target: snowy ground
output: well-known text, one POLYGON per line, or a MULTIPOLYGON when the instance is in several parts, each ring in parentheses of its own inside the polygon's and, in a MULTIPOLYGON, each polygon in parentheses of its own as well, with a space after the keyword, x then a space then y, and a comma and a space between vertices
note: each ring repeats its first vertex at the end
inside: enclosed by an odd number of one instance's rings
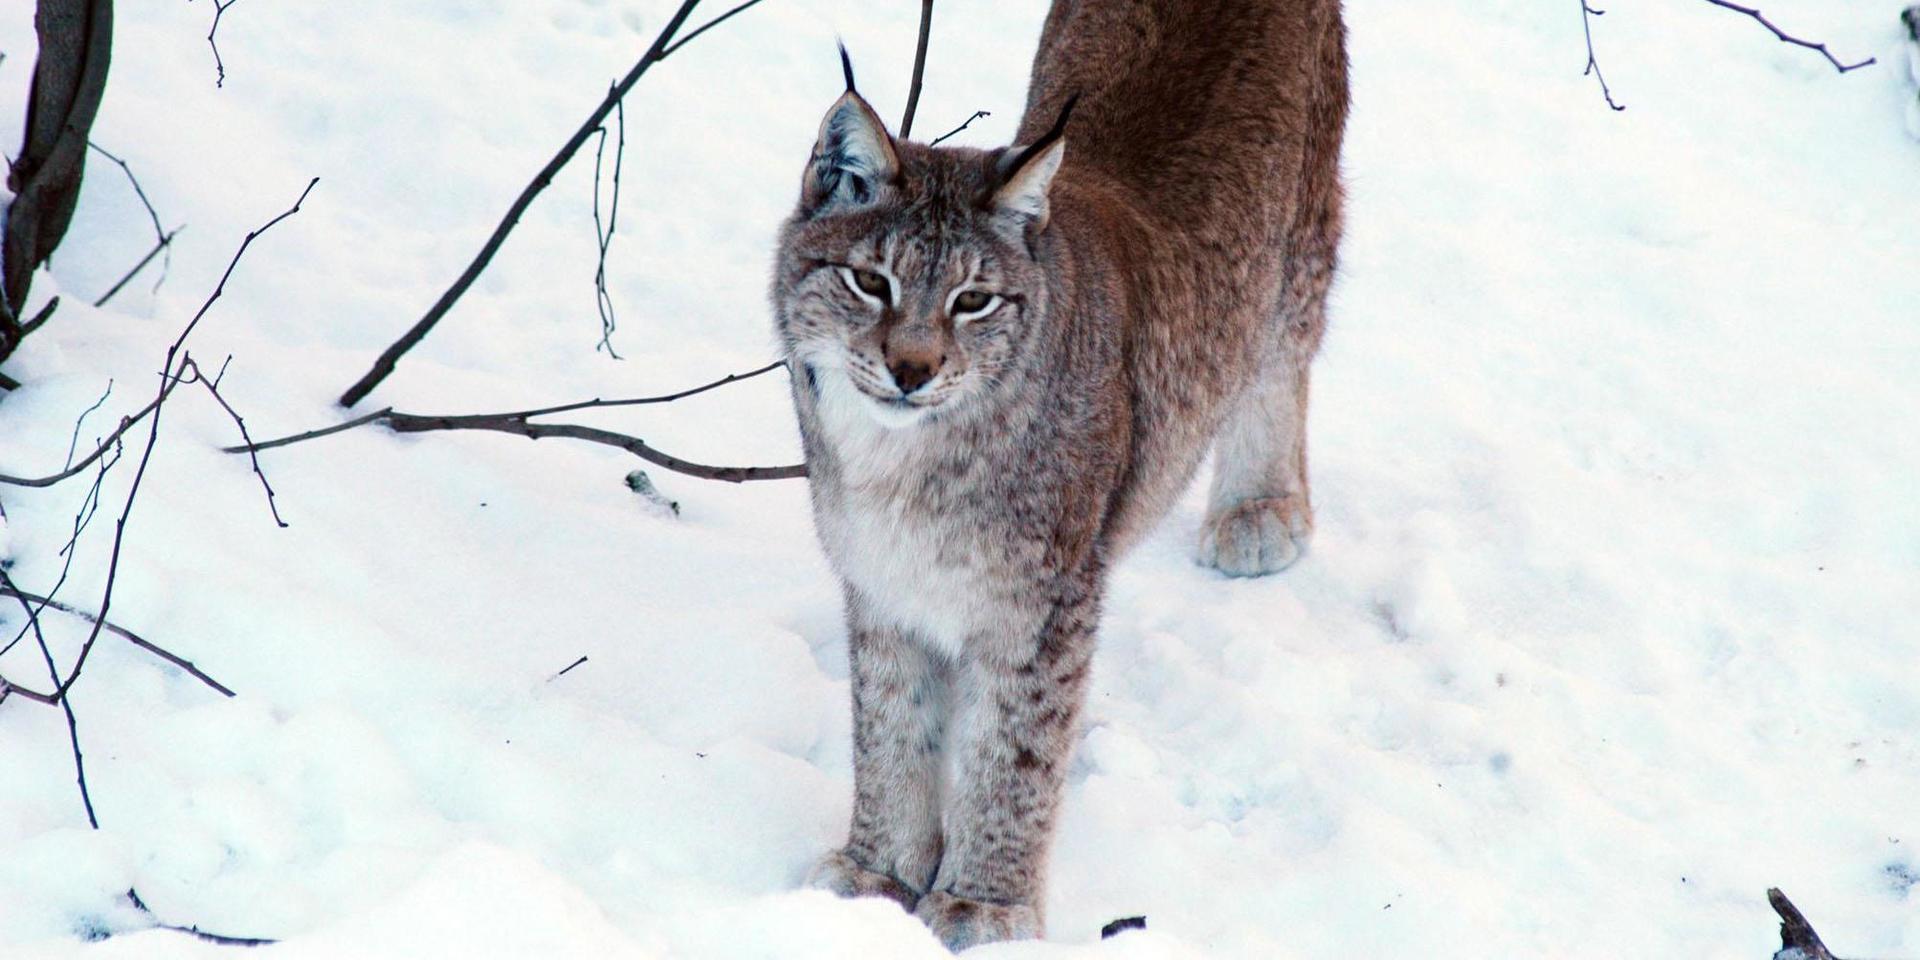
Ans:
MULTIPOLYGON (((1783 26, 1884 64, 1845 76, 1738 15, 1699 2, 1611 4, 1594 38, 1623 114, 1608 111, 1591 81, 1574 2, 1350 0, 1355 106, 1349 140, 1352 233, 1311 423, 1319 535, 1307 560, 1280 578, 1230 583, 1186 559, 1201 503, 1191 496, 1117 574, 1053 875, 1050 943, 981 948, 977 957, 1765 957, 1778 945, 1763 890, 1783 886, 1843 955, 1920 958, 1920 300, 1920 149, 1906 135, 1894 5, 1778 0, 1767 11, 1783 26), (1104 921, 1147 914, 1152 930, 1097 943, 1104 921)), ((840 837, 850 792, 843 635, 798 481, 732 487, 655 472, 683 516, 649 514, 620 481, 633 462, 606 448, 487 435, 348 433, 266 456, 288 529, 276 529, 224 417, 202 397, 174 402, 127 535, 113 616, 239 690, 232 701, 108 637, 74 693, 101 830, 86 829, 60 714, 16 697, 0 707, 0 952, 8 956, 202 957, 224 950, 146 925, 119 897, 131 885, 167 921, 286 940, 261 956, 931 957, 938 945, 897 908, 794 890, 810 860, 840 837)), ((241 236, 322 178, 304 210, 259 241, 189 347, 210 363, 234 355, 224 390, 260 437, 336 422, 332 399, 457 274, 511 197, 653 35, 671 3, 617 1, 237 4, 219 29, 228 79, 216 90, 205 3, 120 4, 113 78, 94 139, 131 161, 169 226, 186 222, 164 287, 138 282, 104 311, 84 307, 146 248, 145 215, 113 167, 96 162, 72 232, 35 291, 64 305, 6 369, 29 386, 0 400, 0 471, 38 473, 59 465, 75 415, 116 384, 89 437, 143 402, 165 345, 207 294, 241 236)), ((791 202, 817 117, 838 92, 837 32, 884 115, 903 102, 917 5, 770 0, 659 65, 631 97, 621 225, 610 259, 623 363, 595 354, 590 156, 560 176, 477 287, 369 403, 449 414, 665 391, 758 365, 772 354, 764 292, 773 230, 791 202)), ((960 142, 1001 143, 1017 119, 1041 5, 941 0, 918 132, 924 139, 988 108, 960 142)), ((782 383, 771 377, 683 402, 592 417, 695 461, 776 464, 799 455, 782 383)), ((0 550, 29 589, 53 582, 78 484, 4 496, 0 550)), ((0 4, 0 142, 15 143, 31 60, 30 3, 0 4)), ((111 524, 91 532, 63 597, 96 604, 111 524)), ((40 684, 45 669, 28 642, 0 659, 0 674, 40 684)), ((130 461, 107 484, 110 510, 123 498, 130 461)), ((64 663, 81 633, 55 620, 64 663)))

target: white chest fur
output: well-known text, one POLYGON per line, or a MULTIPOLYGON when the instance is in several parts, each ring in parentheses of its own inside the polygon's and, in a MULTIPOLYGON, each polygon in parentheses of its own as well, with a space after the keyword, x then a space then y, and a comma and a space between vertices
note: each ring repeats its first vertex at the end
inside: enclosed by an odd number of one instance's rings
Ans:
POLYGON ((924 422, 889 427, 876 418, 877 407, 857 391, 839 370, 817 370, 816 419, 824 441, 831 445, 841 466, 840 489, 823 501, 818 521, 823 545, 837 572, 859 591, 878 617, 899 624, 934 649, 953 657, 971 637, 993 627, 1005 601, 998 579, 970 540, 981 532, 963 518, 937 515, 901 495, 901 478, 928 468, 930 444, 941 442, 936 425, 924 422))

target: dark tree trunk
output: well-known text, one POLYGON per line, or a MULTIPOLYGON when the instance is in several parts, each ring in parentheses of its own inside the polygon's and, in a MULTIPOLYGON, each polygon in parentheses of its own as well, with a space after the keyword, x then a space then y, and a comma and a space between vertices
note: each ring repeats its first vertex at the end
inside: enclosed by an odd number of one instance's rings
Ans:
POLYGON ((33 271, 47 260, 69 227, 78 198, 87 154, 88 136, 104 92, 109 67, 112 27, 112 0, 38 0, 35 23, 40 48, 30 90, 24 140, 7 179, 14 196, 0 238, 0 362, 10 355, 26 332, 22 315, 33 271))

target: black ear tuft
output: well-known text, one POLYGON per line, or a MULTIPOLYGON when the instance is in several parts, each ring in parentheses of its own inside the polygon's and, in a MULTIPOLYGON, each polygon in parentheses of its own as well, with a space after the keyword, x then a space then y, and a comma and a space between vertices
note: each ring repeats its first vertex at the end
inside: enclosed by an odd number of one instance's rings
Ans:
POLYGON ((856 90, 853 70, 848 52, 843 42, 837 41, 847 91, 852 93, 856 90))
POLYGON ((1064 131, 1078 99, 1077 93, 1066 100, 1053 126, 1031 143, 1013 146, 999 153, 994 161, 996 183, 984 199, 984 206, 995 214, 995 220, 1011 238, 1024 238, 1030 244, 1038 232, 1045 229, 1049 220, 1049 193, 1052 182, 1062 163, 1066 146, 1064 131))
POLYGON ((1021 169, 1034 156, 1048 147, 1062 136, 1069 119, 1081 95, 1076 92, 1066 100, 1053 126, 1031 144, 1024 147, 1015 155, 1001 161, 1001 169, 1010 173, 1021 169))

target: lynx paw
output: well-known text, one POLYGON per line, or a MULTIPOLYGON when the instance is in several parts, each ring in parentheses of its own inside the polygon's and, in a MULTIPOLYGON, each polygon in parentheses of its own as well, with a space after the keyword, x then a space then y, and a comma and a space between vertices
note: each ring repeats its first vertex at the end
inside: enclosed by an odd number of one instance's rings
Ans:
POLYGON ((1034 907, 1021 904, 1008 905, 971 900, 943 892, 933 892, 921 899, 915 913, 948 949, 957 952, 979 944, 1008 940, 1036 938, 1042 936, 1043 928, 1038 911, 1034 907))
POLYGON ((844 898, 883 897, 894 901, 910 912, 914 911, 919 895, 905 884, 893 877, 864 868, 843 851, 835 851, 828 854, 810 871, 806 880, 807 886, 832 892, 844 898))
POLYGON ((1197 556, 1198 562, 1230 576, 1252 577, 1278 572, 1292 565, 1303 555, 1312 530, 1310 510, 1301 496, 1244 500, 1223 511, 1211 515, 1203 525, 1197 556))

